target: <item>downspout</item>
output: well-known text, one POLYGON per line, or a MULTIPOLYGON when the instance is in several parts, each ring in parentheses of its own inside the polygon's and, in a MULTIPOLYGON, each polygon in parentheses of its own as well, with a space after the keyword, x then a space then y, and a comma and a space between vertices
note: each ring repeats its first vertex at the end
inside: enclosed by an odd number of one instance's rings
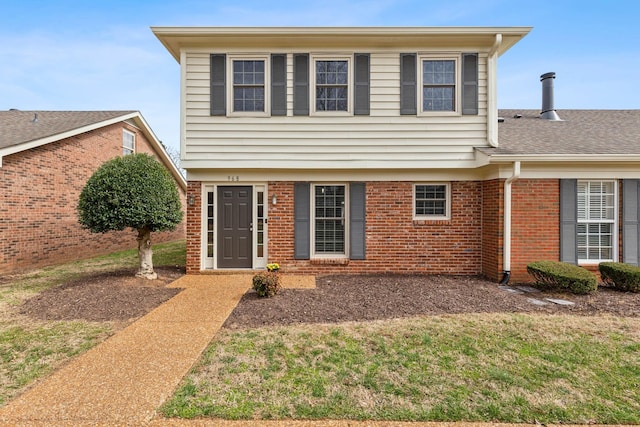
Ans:
POLYGON ((513 174, 504 182, 504 206, 503 251, 503 276, 500 282, 500 285, 505 285, 510 281, 511 272, 511 215, 512 183, 520 177, 520 160, 513 163, 513 174))
POLYGON ((487 139, 491 147, 498 147, 498 119, 497 96, 497 66, 498 50, 502 43, 502 34, 496 34, 494 43, 489 51, 487 68, 488 78, 487 109, 487 139))

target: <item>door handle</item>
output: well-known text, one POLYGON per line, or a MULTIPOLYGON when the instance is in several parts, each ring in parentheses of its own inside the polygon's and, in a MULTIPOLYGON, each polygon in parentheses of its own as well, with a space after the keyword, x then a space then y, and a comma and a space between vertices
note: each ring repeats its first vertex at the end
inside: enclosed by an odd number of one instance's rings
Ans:
POLYGON ((253 223, 250 223, 249 226, 249 231, 252 232, 253 230, 253 223))

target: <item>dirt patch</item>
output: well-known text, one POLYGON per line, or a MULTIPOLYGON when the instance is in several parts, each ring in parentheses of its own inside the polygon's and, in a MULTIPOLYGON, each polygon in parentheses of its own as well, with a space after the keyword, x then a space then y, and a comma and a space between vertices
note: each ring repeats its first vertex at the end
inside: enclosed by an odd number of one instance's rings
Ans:
POLYGON ((42 320, 72 320, 103 321, 128 321, 142 316, 180 292, 180 289, 169 288, 165 286, 174 281, 185 274, 184 268, 170 267, 160 267, 154 269, 158 275, 158 280, 148 280, 134 277, 135 269, 126 269, 93 275, 89 275, 63 285, 46 290, 24 302, 20 308, 20 313, 24 315, 42 320))
POLYGON ((275 298, 259 298, 253 291, 246 294, 227 320, 224 326, 228 328, 256 327, 279 324, 312 323, 329 323, 349 321, 363 321, 414 316, 463 313, 528 312, 586 315, 611 314, 624 317, 629 316, 636 317, 640 315, 640 294, 626 293, 602 287, 594 295, 580 296, 559 292, 547 292, 517 294, 500 289, 496 283, 473 277, 427 276, 354 276, 343 275, 318 277, 316 290, 283 289, 275 298), (547 302, 545 298, 558 298, 574 302, 573 306, 564 306, 547 302), (530 299, 546 302, 548 305, 535 305, 530 299))

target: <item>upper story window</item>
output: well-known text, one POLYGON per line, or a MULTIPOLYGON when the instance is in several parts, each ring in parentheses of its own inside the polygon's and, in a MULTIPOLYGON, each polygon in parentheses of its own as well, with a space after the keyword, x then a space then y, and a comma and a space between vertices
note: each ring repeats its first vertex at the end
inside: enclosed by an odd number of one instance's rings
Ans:
POLYGON ((316 111, 348 111, 348 62, 345 60, 338 61, 326 60, 316 61, 316 111))
POLYGON ((265 112, 265 60, 233 60, 233 112, 265 112))
POLYGON ((478 53, 467 53, 453 54, 401 53, 400 58, 400 115, 478 115, 478 96, 479 60, 478 53))
POLYGON ((350 94, 352 89, 351 57, 314 57, 312 78, 313 78, 312 92, 313 96, 312 104, 316 113, 351 113, 351 98, 350 94))
POLYGON ((422 111, 456 111, 456 60, 422 60, 422 111))
POLYGON ((451 203, 450 190, 450 185, 447 183, 431 183, 427 184, 416 184, 414 187, 414 219, 450 219, 450 207, 451 203))
POLYGON ((135 134, 129 131, 125 130, 123 130, 123 152, 122 150, 123 155, 127 155, 132 154, 135 152, 135 134))

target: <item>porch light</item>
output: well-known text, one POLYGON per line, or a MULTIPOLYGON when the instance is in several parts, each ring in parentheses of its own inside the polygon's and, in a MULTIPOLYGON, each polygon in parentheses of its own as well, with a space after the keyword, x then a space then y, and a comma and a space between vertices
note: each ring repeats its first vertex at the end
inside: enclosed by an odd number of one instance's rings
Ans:
POLYGON ((277 203, 277 198, 275 194, 274 194, 271 199, 272 205, 276 205, 277 203))
POLYGON ((188 205, 190 206, 194 206, 195 204, 195 195, 191 194, 188 197, 188 205))

